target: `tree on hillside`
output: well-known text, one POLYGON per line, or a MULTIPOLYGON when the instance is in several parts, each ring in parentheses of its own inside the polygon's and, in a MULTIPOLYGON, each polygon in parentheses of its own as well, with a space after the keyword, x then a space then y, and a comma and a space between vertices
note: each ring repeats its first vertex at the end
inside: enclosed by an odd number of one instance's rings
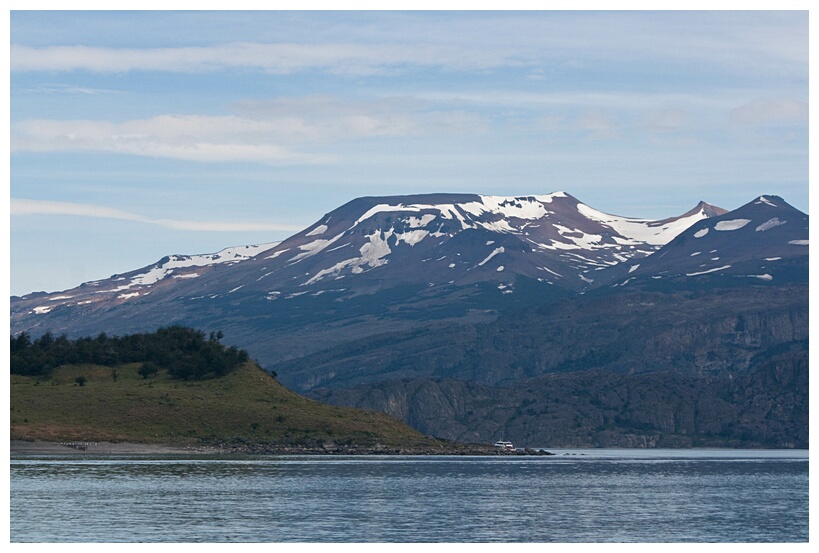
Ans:
POLYGON ((226 347, 218 341, 224 336, 221 331, 213 332, 207 337, 202 331, 180 326, 161 327, 154 333, 129 335, 121 337, 110 337, 103 332, 95 338, 80 338, 73 341, 62 335, 56 338, 49 332, 32 342, 26 332, 11 338, 11 373, 25 375, 46 375, 54 368, 65 364, 88 363, 113 367, 125 363, 143 363, 140 374, 144 378, 156 373, 160 367, 166 369, 171 377, 186 380, 222 376, 250 359, 247 352, 234 346, 226 347))
POLYGON ((147 361, 149 362, 144 362, 138 370, 138 374, 145 379, 157 373, 159 369, 153 362, 147 361))

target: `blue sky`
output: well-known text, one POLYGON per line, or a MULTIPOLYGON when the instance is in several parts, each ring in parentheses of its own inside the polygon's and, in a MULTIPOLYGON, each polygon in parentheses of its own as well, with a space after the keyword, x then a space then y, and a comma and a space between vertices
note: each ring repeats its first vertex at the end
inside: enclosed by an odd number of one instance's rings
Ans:
POLYGON ((775 194, 808 212, 808 12, 637 11, 449 12, 197 12, 11 11, 10 18, 10 292, 16 296, 38 290, 55 291, 147 265, 168 254, 210 253, 234 245, 281 241, 356 196, 441 192, 525 195, 565 190, 596 209, 615 214, 658 219, 683 213, 701 199, 731 210, 763 194, 775 194))

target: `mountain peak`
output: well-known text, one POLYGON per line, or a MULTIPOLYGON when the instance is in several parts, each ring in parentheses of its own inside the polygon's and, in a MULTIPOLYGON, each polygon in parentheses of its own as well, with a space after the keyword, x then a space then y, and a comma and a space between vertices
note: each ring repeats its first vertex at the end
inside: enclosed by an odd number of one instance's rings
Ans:
POLYGON ((728 212, 728 210, 722 208, 708 203, 704 201, 700 201, 695 208, 686 214, 702 213, 709 217, 716 217, 724 214, 728 212))
POLYGON ((763 195, 755 199, 751 204, 758 205, 763 204, 772 207, 792 207, 780 197, 775 195, 763 195))

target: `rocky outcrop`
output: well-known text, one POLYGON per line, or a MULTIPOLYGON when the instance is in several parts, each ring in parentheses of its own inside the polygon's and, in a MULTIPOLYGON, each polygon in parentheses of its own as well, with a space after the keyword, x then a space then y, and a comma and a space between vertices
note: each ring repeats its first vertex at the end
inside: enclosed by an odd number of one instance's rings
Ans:
POLYGON ((416 379, 390 382, 341 390, 319 390, 310 394, 316 399, 332 403, 382 411, 395 416, 427 434, 459 441, 488 442, 504 438, 529 447, 754 447, 808 448, 808 351, 806 342, 795 342, 758 356, 743 375, 703 376, 670 372, 632 374, 598 370, 554 374, 523 380, 507 388, 447 379, 416 379))
POLYGON ((660 293, 591 293, 548 305, 505 312, 496 320, 472 325, 461 323, 432 323, 421 329, 381 334, 373 338, 359 339, 273 366, 283 383, 302 392, 315 388, 345 388, 366 384, 412 378, 446 378, 475 381, 487 385, 505 385, 546 374, 602 369, 614 372, 651 372, 668 371, 699 376, 719 376, 738 375, 747 372, 754 357, 778 345, 808 339, 808 285, 793 285, 775 288, 755 287, 698 292, 660 293))

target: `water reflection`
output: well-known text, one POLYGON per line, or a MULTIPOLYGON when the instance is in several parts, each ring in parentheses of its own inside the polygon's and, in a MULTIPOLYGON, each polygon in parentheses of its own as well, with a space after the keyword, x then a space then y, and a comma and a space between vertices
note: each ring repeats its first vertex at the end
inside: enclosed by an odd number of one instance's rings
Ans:
POLYGON ((774 452, 727 454, 626 454, 622 451, 573 456, 504 458, 427 457, 288 458, 174 459, 143 458, 121 459, 13 459, 11 463, 11 541, 142 542, 511 542, 762 541, 777 542, 808 541, 808 452, 784 454, 774 452))

